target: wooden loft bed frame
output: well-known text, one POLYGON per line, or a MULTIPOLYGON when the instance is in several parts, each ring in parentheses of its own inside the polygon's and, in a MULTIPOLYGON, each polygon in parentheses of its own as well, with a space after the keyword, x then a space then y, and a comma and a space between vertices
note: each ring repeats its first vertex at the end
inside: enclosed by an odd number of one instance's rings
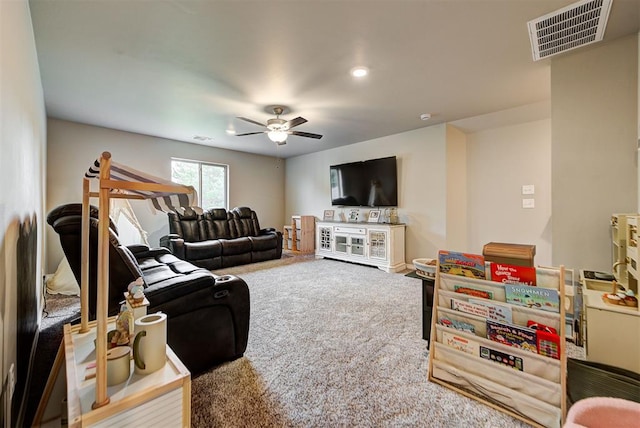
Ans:
POLYGON ((200 211, 197 205, 197 193, 192 186, 179 185, 160 178, 151 176, 128 167, 112 162, 110 152, 103 152, 86 174, 83 180, 82 215, 81 282, 81 319, 80 332, 89 332, 88 308, 89 258, 89 231, 90 197, 97 197, 99 201, 98 236, 98 249, 96 331, 96 386, 94 408, 98 408, 108 404, 106 371, 107 357, 107 329, 109 269, 109 198, 144 199, 149 200, 154 209, 162 211, 178 211, 187 207, 200 211), (98 192, 91 192, 91 178, 97 178, 99 183, 98 192))

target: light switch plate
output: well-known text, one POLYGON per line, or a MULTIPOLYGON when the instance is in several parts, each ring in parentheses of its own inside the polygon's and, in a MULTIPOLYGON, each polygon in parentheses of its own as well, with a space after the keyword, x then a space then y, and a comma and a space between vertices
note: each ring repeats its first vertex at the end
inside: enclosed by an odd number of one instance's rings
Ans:
POLYGON ((522 208, 535 208, 535 199, 531 198, 524 198, 526 199, 522 199, 522 208))
POLYGON ((535 194, 535 185, 522 185, 522 194, 525 195, 531 195, 535 194))

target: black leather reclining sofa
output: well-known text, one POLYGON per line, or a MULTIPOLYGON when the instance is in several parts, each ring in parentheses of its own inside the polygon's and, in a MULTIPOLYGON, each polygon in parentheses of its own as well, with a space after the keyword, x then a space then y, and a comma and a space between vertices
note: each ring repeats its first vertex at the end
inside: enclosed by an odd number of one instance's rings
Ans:
POLYGON ((191 210, 183 215, 176 213, 168 213, 170 234, 160 239, 160 245, 169 249, 174 255, 195 265, 211 270, 245 264, 281 258, 282 252, 282 233, 272 228, 261 229, 255 212, 247 207, 237 207, 229 211, 219 208, 207 210, 202 214, 198 214, 191 210))
MULTIPOLYGON (((167 341, 171 348, 192 373, 199 373, 220 363, 241 357, 246 349, 248 339, 250 302, 247 284, 241 279, 231 275, 217 276, 205 269, 199 268, 174 256, 165 248, 150 248, 144 245, 120 246, 116 225, 110 222, 108 315, 114 315, 118 313, 129 283, 141 276, 145 283, 145 295, 149 301, 148 314, 160 311, 167 315, 167 341)), ((76 278, 80 284, 81 258, 81 204, 69 204, 58 207, 50 212, 46 220, 60 236, 61 245, 76 278)), ((89 319, 95 319, 97 288, 98 208, 90 207, 89 299, 89 319)))

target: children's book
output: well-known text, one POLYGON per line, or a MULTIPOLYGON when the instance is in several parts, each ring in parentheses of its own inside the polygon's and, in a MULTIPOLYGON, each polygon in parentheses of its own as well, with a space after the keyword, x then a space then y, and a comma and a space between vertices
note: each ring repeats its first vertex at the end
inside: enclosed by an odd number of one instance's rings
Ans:
POLYGON ((560 357, 560 338, 555 328, 550 327, 531 320, 527 322, 527 327, 534 329, 536 332, 537 345, 538 353, 552 358, 559 359, 560 357))
POLYGON ((461 300, 451 298, 451 309, 467 313, 481 317, 485 318, 489 318, 489 310, 486 306, 476 304, 461 300))
POLYGON ((536 330, 511 324, 502 323, 490 320, 486 320, 487 338, 494 341, 510 346, 536 353, 537 353, 537 349, 536 330))
POLYGON ((493 292, 470 286, 464 285, 454 285, 454 290, 456 293, 460 293, 475 297, 478 297, 488 299, 493 299, 493 292))
POLYGON ((485 279, 485 264, 483 255, 479 255, 441 250, 438 255, 439 258, 440 272, 473 278, 485 279))
POLYGON ((488 310, 488 315, 486 318, 496 321, 507 323, 512 323, 513 320, 511 307, 483 300, 469 299, 468 302, 473 304, 485 306, 488 310))
POLYGON ((559 311, 559 294, 557 290, 533 286, 505 284, 506 302, 516 305, 558 313, 559 311))
POLYGON ((480 346, 480 357, 486 359, 499 363, 520 371, 523 371, 523 359, 519 357, 506 353, 489 348, 488 347, 480 346))
POLYGON ((466 322, 450 319, 446 317, 442 317, 438 319, 438 324, 458 330, 467 332, 471 333, 475 333, 475 329, 474 325, 466 322))
POLYGON ((521 284, 535 286, 536 284, 536 267, 517 266, 498 263, 490 263, 491 281, 498 282, 505 284, 521 284))
POLYGON ((447 345, 454 348, 466 353, 477 356, 479 355, 479 343, 475 341, 462 337, 452 333, 446 332, 442 333, 443 342, 447 345))

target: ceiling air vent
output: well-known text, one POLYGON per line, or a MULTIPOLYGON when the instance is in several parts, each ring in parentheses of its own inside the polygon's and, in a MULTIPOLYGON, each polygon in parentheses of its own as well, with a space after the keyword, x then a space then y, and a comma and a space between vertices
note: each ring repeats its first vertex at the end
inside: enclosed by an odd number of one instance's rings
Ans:
POLYGON ((612 0, 583 0, 536 19, 528 22, 529 34, 532 46, 533 59, 536 61, 602 40, 611 6, 612 0))

